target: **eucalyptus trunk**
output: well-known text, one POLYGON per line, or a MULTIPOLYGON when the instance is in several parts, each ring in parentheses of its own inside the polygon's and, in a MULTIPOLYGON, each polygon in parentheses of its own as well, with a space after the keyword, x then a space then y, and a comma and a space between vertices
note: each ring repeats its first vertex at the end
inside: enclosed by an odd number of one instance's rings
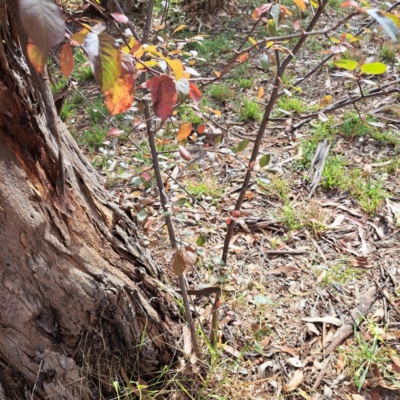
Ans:
POLYGON ((26 57, 27 38, 19 22, 18 3, 14 0, 0 0, 0 275, 0 398, 41 398, 62 399, 107 398, 113 379, 123 364, 128 374, 150 374, 171 361, 176 338, 170 335, 178 312, 169 296, 161 289, 161 271, 138 242, 135 223, 109 199, 96 172, 85 158, 62 122, 58 122, 65 168, 65 192, 61 196, 57 193, 58 161, 59 150, 49 123, 49 109, 45 107, 51 95, 47 81, 30 67, 26 57))

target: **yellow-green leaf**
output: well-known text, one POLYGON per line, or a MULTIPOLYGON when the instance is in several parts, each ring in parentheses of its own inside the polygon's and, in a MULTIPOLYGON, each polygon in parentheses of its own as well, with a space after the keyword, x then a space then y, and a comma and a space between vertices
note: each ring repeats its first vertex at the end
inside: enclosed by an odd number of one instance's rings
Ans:
POLYGON ((361 69, 362 72, 366 74, 378 75, 382 74, 386 72, 387 67, 385 64, 378 62, 374 62, 376 63, 371 63, 363 64, 360 69, 361 69))
POLYGON ((248 39, 251 43, 252 45, 256 45, 257 43, 257 41, 251 37, 248 38, 248 39))
POLYGON ((103 93, 112 87, 116 81, 120 77, 121 69, 121 53, 113 37, 105 33, 99 34, 90 32, 87 35, 83 43, 83 45, 88 55, 92 71, 96 81, 100 87, 103 93))
POLYGON ((178 80, 181 78, 184 71, 184 67, 182 63, 179 59, 176 59, 172 60, 168 58, 164 58, 164 59, 168 64, 172 70, 174 74, 176 80, 178 80))
POLYGON ((172 34, 173 34, 179 31, 184 29, 186 26, 187 25, 183 24, 181 25, 180 25, 174 30, 172 34))
POLYGON ((351 71, 352 71, 357 68, 358 64, 358 62, 354 60, 350 60, 342 59, 340 60, 334 61, 334 65, 341 68, 351 71))

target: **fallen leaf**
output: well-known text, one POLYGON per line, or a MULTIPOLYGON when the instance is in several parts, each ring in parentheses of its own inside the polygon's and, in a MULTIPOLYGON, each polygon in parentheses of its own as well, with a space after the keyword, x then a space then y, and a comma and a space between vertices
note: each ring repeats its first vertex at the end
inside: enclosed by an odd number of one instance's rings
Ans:
POLYGON ((265 275, 278 275, 282 273, 294 272, 299 273, 302 271, 296 267, 292 266, 283 266, 281 267, 280 267, 264 272, 265 275))
POLYGON ((345 365, 345 358, 343 354, 340 354, 337 361, 336 365, 337 371, 338 376, 342 371, 345 365))
POLYGON ((262 98, 264 94, 264 90, 262 86, 260 86, 257 96, 258 99, 260 100, 262 98))
POLYGON ((283 386, 283 391, 285 392, 289 392, 295 390, 302 382, 304 377, 303 370, 301 369, 297 369, 294 373, 289 383, 283 386))
POLYGON ((185 354, 190 355, 192 352, 192 343, 190 330, 188 326, 184 325, 183 325, 182 329, 183 339, 183 349, 185 354))
POLYGON ((177 136, 178 141, 181 141, 185 139, 189 136, 192 131, 192 124, 190 123, 184 123, 179 129, 177 136))
POLYGON ((180 155, 184 160, 189 161, 191 158, 191 156, 188 150, 186 150, 186 148, 180 145, 179 146, 179 151, 180 155))
POLYGON ((302 321, 309 322, 318 322, 332 324, 339 327, 342 325, 340 319, 334 317, 330 317, 329 316, 325 317, 311 317, 301 318, 302 321))

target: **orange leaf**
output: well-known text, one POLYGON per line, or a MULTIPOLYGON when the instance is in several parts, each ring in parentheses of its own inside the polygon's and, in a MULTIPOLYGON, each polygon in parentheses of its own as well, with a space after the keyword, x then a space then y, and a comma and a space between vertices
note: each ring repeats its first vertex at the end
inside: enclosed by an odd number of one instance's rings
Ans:
POLYGON ((204 133, 205 129, 205 125, 204 124, 200 124, 197 129, 197 132, 200 134, 204 133))
POLYGON ((35 69, 39 74, 42 73, 42 72, 47 60, 47 54, 43 53, 40 49, 39 47, 32 43, 28 43, 27 47, 27 51, 28 57, 35 69))
POLYGON ((66 78, 68 78, 72 72, 74 66, 74 62, 72 50, 69 42, 67 42, 63 47, 60 54, 60 62, 61 70, 63 74, 66 78))
POLYGON ((105 92, 105 103, 111 115, 119 114, 130 108, 134 100, 135 84, 135 77, 134 72, 135 72, 131 56, 124 53, 122 53, 121 64, 121 72, 119 77, 112 87, 105 92))
POLYGON ((172 70, 174 74, 176 80, 179 80, 182 76, 184 72, 184 68, 182 62, 178 59, 171 60, 167 58, 165 58, 165 60, 168 64, 172 70))
POLYGON ((257 97, 259 99, 261 99, 264 94, 264 90, 262 86, 260 86, 257 97))
POLYGON ((201 92, 200 91, 195 84, 191 83, 190 84, 190 90, 189 95, 192 100, 197 104, 199 104, 201 100, 202 96, 201 92))
POLYGON ((294 3, 303 11, 305 11, 306 7, 306 4, 304 0, 293 0, 294 3))
POLYGON ((242 63, 247 60, 248 56, 248 53, 246 53, 242 54, 242 55, 238 57, 237 61, 241 63, 242 63))
POLYGON ((217 71, 214 71, 214 73, 218 78, 221 74, 221 73, 217 71))
POLYGON ((160 117, 163 123, 169 116, 173 108, 177 101, 177 94, 175 84, 172 78, 166 75, 162 75, 160 76, 156 76, 154 77, 146 83, 146 87, 149 89, 152 98, 154 111, 157 116, 160 117))
POLYGON ((187 138, 190 134, 192 130, 192 124, 190 123, 184 123, 180 128, 177 135, 178 141, 181 141, 187 138))

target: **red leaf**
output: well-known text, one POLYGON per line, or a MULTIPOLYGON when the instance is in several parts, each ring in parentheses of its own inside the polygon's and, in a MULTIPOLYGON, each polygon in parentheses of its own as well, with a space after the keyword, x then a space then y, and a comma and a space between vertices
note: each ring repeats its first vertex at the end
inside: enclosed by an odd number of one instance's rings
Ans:
POLYGON ((60 54, 60 62, 61 70, 63 74, 66 78, 68 78, 72 72, 74 65, 73 53, 69 42, 67 42, 63 47, 60 54))
POLYGON ((162 75, 160 76, 156 76, 146 83, 146 87, 149 89, 152 98, 154 111, 157 116, 160 117, 163 123, 169 116, 175 105, 177 101, 177 96, 175 84, 172 78, 166 75, 162 75))
POLYGON ((235 210, 232 212, 232 216, 235 217, 239 217, 241 213, 239 210, 235 210))
POLYGON ((205 125, 204 124, 200 124, 197 129, 197 132, 200 134, 204 133, 205 129, 205 125))
POLYGON ((129 23, 129 20, 125 14, 116 12, 115 13, 111 13, 111 16, 118 22, 126 24, 129 23))
POLYGON ((267 11, 272 7, 273 3, 267 3, 269 4, 264 4, 258 7, 254 10, 252 14, 252 18, 255 19, 259 18, 259 16, 267 11))
POLYGON ((124 132, 123 131, 116 128, 113 128, 107 133, 106 138, 106 139, 111 137, 114 138, 121 136, 124 132))
POLYGON ((179 152, 181 156, 184 160, 189 161, 191 158, 191 156, 188 150, 186 150, 186 148, 180 145, 179 146, 179 152))
POLYGON ((144 180, 148 182, 149 180, 150 182, 151 178, 150 174, 146 171, 142 173, 141 176, 144 180))
POLYGON ((200 91, 195 84, 191 83, 190 84, 190 90, 189 95, 192 100, 197 104, 199 104, 201 100, 202 96, 201 92, 200 91))
POLYGON ((121 71, 119 77, 111 88, 105 92, 105 103, 112 116, 123 112, 130 108, 134 100, 135 84, 135 71, 131 56, 121 52, 121 71))

